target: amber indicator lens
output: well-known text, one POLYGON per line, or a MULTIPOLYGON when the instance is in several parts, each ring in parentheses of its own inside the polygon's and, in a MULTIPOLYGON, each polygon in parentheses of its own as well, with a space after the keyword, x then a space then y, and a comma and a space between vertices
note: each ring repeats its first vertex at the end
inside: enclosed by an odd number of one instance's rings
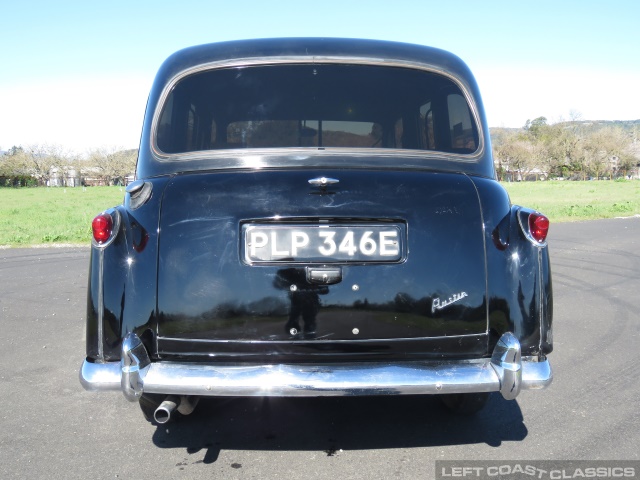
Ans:
POLYGON ((546 239, 548 233, 549 227, 549 219, 545 216, 541 214, 537 213, 532 213, 529 217, 529 228, 531 236, 539 243, 543 243, 546 239))
POLYGON ((112 233, 113 221, 110 215, 102 213, 95 217, 92 222, 93 237, 97 243, 101 244, 107 241, 110 237, 112 233))

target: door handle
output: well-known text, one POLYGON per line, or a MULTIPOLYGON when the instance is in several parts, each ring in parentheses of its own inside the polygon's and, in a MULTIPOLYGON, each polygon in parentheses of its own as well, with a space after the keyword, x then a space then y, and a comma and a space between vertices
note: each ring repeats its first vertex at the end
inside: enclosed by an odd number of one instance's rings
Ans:
POLYGON ((311 284, 332 285, 342 281, 342 271, 341 267, 306 267, 307 281, 311 284))

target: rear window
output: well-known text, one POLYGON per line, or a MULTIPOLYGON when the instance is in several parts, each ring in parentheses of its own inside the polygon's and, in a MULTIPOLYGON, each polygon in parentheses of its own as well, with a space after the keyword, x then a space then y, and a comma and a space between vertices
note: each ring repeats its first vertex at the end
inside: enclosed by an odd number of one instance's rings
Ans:
POLYGON ((455 153, 474 153, 478 147, 478 129, 465 97, 455 83, 441 75, 414 69, 360 65, 327 64, 323 65, 289 64, 217 69, 191 75, 178 82, 168 96, 157 124, 156 140, 159 150, 169 154, 224 149, 308 147, 315 148, 355 148, 428 150, 455 153))

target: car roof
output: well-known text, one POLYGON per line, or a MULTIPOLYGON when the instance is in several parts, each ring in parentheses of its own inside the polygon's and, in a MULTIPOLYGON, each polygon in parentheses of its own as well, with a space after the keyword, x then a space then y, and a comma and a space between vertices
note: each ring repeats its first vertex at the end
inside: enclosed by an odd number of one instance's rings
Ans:
POLYGON ((393 60, 424 65, 442 69, 456 76, 464 78, 472 75, 465 63, 456 55, 441 49, 420 45, 406 43, 376 40, 345 38, 270 38, 260 39, 230 41, 193 46, 177 51, 166 60, 158 72, 160 77, 166 80, 183 71, 194 67, 221 62, 227 60, 246 59, 248 64, 253 59, 269 57, 298 57, 307 58, 312 61, 324 58, 335 58, 346 57, 368 59, 375 61, 389 61, 393 60))
MULTIPOLYGON (((488 129, 480 94, 474 77, 467 65, 456 55, 441 49, 421 45, 388 41, 348 38, 270 38, 266 39, 239 40, 198 45, 179 50, 167 58, 158 71, 149 96, 143 134, 141 139, 139 163, 155 163, 150 152, 150 129, 154 112, 173 84, 186 75, 207 69, 234 66, 267 64, 275 62, 346 62, 420 68, 440 73, 454 79, 471 96, 478 115, 480 134, 483 139, 483 149, 474 165, 469 165, 462 170, 486 176, 495 176, 493 164, 488 129)), ((149 174, 159 174, 164 168, 142 168, 149 174)))

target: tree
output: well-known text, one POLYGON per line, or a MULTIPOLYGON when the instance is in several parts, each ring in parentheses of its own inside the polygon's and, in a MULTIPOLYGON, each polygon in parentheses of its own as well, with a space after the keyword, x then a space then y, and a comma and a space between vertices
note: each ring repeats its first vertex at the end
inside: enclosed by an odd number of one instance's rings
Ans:
MULTIPOLYGON (((541 173, 548 174, 548 153, 545 144, 533 136, 527 131, 520 131, 512 132, 501 135, 500 141, 494 146, 494 158, 498 161, 500 177, 503 177, 505 170, 515 175, 515 180, 523 180, 532 174, 538 178, 541 173)), ((531 125, 530 120, 526 124, 531 125)))
POLYGON ((126 177, 134 172, 137 158, 137 150, 120 150, 116 149, 100 148, 90 152, 87 159, 83 163, 83 174, 88 177, 94 176, 100 178, 108 185, 119 184, 123 184, 126 177))
POLYGON ((583 179, 586 177, 587 171, 584 159, 585 156, 582 137, 576 133, 576 130, 572 128, 566 128, 561 125, 554 125, 550 130, 551 134, 546 139, 547 148, 549 159, 550 170, 556 176, 566 177, 573 173, 579 173, 583 179))
POLYGON ((583 116, 581 112, 576 109, 571 109, 569 112, 569 118, 571 122, 578 122, 582 120, 583 116))
POLYGON ((73 157, 60 146, 51 144, 36 144, 23 147, 14 147, 7 153, 8 161, 3 170, 9 170, 9 175, 24 175, 34 177, 40 185, 47 185, 52 175, 59 169, 73 161, 73 157))
POLYGON ((10 177, 22 175, 24 174, 24 159, 23 161, 24 153, 22 147, 13 146, 10 150, 0 157, 0 176, 5 177, 10 177))
POLYGON ((624 132, 621 128, 617 127, 608 126, 597 131, 589 135, 585 141, 585 152, 586 150, 589 166, 597 179, 606 174, 612 179, 621 170, 628 169, 634 159, 631 153, 631 146, 632 142, 631 137, 624 132))
POLYGON ((548 128, 547 118, 543 116, 535 118, 534 120, 527 120, 525 124, 524 129, 529 135, 536 139, 541 139, 542 136, 547 132, 548 128))

